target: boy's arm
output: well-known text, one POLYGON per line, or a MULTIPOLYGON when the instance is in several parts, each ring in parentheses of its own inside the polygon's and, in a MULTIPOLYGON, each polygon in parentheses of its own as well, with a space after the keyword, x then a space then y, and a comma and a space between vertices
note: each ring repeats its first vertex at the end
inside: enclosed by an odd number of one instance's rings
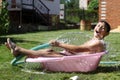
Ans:
POLYGON ((100 42, 99 41, 92 43, 90 43, 88 42, 82 45, 78 45, 77 47, 77 45, 73 45, 62 43, 56 41, 52 41, 51 44, 53 46, 60 47, 70 51, 77 52, 85 52, 90 51, 90 50, 95 48, 96 47, 100 45, 100 42))
POLYGON ((70 51, 77 52, 88 52, 92 50, 93 50, 99 46, 100 48, 101 44, 100 41, 95 41, 94 43, 88 42, 82 45, 78 45, 77 47, 77 45, 73 45, 62 43, 61 43, 57 46, 60 47, 70 51))
POLYGON ((67 44, 55 41, 56 40, 51 40, 53 41, 50 41, 51 46, 60 47, 70 51, 75 51, 76 53, 77 49, 79 49, 79 46, 67 44))
POLYGON ((78 45, 73 45, 61 43, 61 45, 60 43, 58 47, 60 47, 70 51, 76 52, 80 52, 89 51, 89 47, 86 45, 82 45, 76 46, 78 45))

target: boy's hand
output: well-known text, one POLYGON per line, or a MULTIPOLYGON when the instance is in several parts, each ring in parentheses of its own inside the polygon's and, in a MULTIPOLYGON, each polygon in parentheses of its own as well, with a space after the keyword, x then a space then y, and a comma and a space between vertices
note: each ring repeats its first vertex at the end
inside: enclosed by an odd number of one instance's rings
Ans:
POLYGON ((53 46, 58 47, 60 43, 59 42, 55 40, 52 40, 49 42, 51 46, 53 46))

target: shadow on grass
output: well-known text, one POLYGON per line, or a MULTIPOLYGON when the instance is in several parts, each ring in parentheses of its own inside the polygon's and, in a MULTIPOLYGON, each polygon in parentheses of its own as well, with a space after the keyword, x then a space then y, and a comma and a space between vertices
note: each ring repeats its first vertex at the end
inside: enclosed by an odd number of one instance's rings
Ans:
POLYGON ((95 71, 84 73, 82 74, 90 74, 103 73, 109 73, 116 72, 120 72, 120 66, 99 66, 95 71))
MULTIPOLYGON (((36 41, 31 41, 25 40, 21 38, 9 38, 15 43, 19 42, 22 43, 26 43, 39 44, 37 43, 42 44, 44 43, 36 41)), ((0 45, 5 43, 6 42, 8 37, 0 37, 0 45)))
POLYGON ((106 73, 115 72, 119 72, 120 70, 120 66, 116 65, 117 66, 111 66, 113 65, 109 66, 101 66, 96 69, 97 70, 91 73, 100 73, 98 72, 106 73))
MULTIPOLYGON (((109 73, 116 72, 120 72, 120 66, 102 66, 98 67, 95 71, 87 72, 60 72, 63 73, 79 73, 77 74, 81 73, 86 74, 91 74, 104 73, 109 73)), ((50 72, 52 71, 47 71, 47 73, 52 73, 50 72)), ((57 73, 59 72, 51 72, 53 73, 57 73)))

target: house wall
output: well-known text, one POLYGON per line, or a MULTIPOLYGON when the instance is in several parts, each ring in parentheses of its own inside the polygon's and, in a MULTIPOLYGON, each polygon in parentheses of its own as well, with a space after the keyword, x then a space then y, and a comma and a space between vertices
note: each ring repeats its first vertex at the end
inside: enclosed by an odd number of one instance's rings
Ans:
MULTIPOLYGON (((19 8, 21 4, 21 0, 16 0, 16 4, 18 5, 15 6, 19 8)), ((7 1, 9 5, 8 4, 8 9, 11 8, 12 3, 10 2, 13 0, 5 0, 7 1)), ((25 0, 25 1, 26 1, 27 0, 25 0)))
POLYGON ((60 0, 41 0, 42 2, 46 4, 46 5, 50 10, 50 14, 55 14, 59 15, 60 11, 60 0))
MULTIPOLYGON (((50 10, 50 14, 57 15, 59 15, 60 9, 60 0, 41 0, 50 10)), ((32 4, 32 2, 33 0, 23 0, 23 3, 32 4)), ((16 4, 18 5, 18 8, 21 3, 21 0, 16 0, 16 4)), ((32 9, 34 7, 30 6, 22 6, 25 8, 32 9)), ((35 5, 38 6, 40 5, 37 5, 37 1, 39 0, 34 0, 35 1, 35 5)), ((11 4, 11 0, 6 0, 10 3, 8 4, 11 4)), ((44 13, 44 12, 43 11, 43 13, 44 13)))
POLYGON ((99 19, 101 19, 105 20, 110 23, 112 30, 114 28, 118 28, 116 27, 120 26, 120 0, 99 0, 99 19))

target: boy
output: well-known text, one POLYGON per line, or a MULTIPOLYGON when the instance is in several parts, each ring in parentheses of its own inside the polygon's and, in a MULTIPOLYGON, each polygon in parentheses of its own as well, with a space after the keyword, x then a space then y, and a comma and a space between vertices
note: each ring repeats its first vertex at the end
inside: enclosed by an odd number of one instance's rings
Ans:
POLYGON ((32 50, 30 50, 20 47, 15 44, 8 38, 6 43, 5 43, 6 45, 11 51, 16 58, 18 55, 23 54, 29 57, 37 57, 41 56, 46 57, 60 57, 65 56, 78 55, 82 53, 83 55, 83 53, 86 54, 91 54, 93 53, 102 52, 106 50, 104 40, 103 42, 104 37, 105 37, 109 34, 110 30, 110 25, 105 21, 101 20, 101 22, 100 20, 94 29, 94 35, 92 39, 88 41, 83 44, 78 46, 76 45, 72 45, 58 42, 54 40, 49 42, 51 46, 60 47, 65 49, 65 51, 61 52, 57 52, 51 49, 44 49, 36 51, 32 50))

